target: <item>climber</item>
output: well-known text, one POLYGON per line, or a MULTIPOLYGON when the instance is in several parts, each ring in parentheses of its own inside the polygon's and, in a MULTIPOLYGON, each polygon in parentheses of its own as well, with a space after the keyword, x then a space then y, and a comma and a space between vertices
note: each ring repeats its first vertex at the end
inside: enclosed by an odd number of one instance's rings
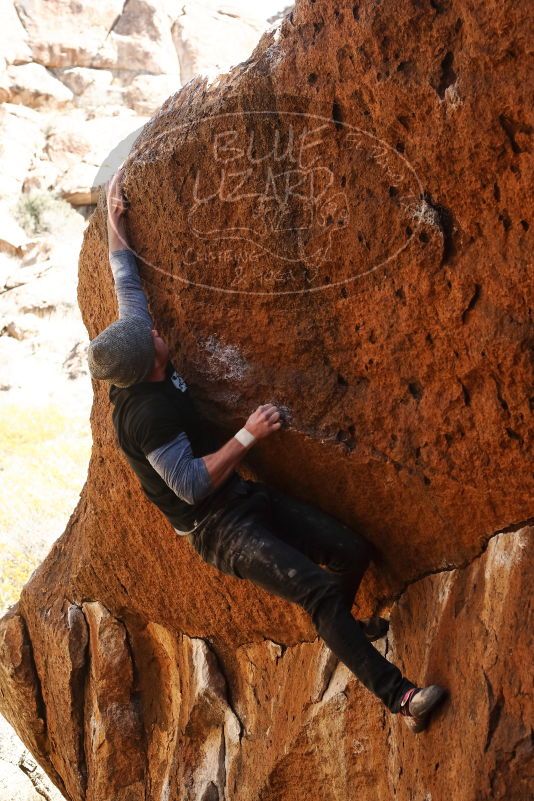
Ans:
POLYGON ((117 294, 119 317, 89 343, 88 357, 92 378, 108 381, 116 439, 147 497, 164 513, 178 535, 183 535, 205 561, 233 577, 249 580, 269 592, 304 607, 327 646, 392 713, 400 713, 413 732, 425 730, 432 713, 447 691, 436 684, 421 688, 406 678, 370 644, 386 634, 389 623, 379 616, 358 622, 351 613, 355 593, 372 557, 371 546, 362 536, 335 518, 264 483, 241 479, 235 469, 255 443, 281 430, 283 419, 275 404, 262 404, 251 414, 242 428, 222 446, 194 405, 187 386, 169 358, 169 346, 153 324, 139 276, 136 258, 128 244, 125 221, 128 203, 122 191, 122 171, 112 178, 107 191, 109 259, 117 294))

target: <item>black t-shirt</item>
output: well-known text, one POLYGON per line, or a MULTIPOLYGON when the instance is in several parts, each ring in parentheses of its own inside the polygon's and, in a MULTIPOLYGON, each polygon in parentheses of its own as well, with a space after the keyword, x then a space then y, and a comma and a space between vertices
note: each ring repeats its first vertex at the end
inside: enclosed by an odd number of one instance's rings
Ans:
POLYGON ((175 528, 181 531, 190 531, 215 508, 219 506, 227 491, 239 477, 235 470, 226 481, 212 493, 196 504, 191 504, 178 497, 151 465, 146 457, 152 451, 176 438, 180 433, 185 432, 190 441, 194 457, 201 457, 218 449, 221 445, 207 422, 195 408, 186 384, 168 361, 165 380, 156 382, 143 381, 127 388, 110 387, 109 396, 114 406, 112 417, 118 443, 140 481, 141 486, 148 498, 159 507, 175 528))

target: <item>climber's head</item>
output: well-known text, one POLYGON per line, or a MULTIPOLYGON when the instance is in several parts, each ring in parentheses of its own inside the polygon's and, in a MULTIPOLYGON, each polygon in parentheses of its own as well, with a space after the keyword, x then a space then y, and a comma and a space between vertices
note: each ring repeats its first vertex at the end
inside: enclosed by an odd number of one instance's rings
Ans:
POLYGON ((130 316, 115 321, 90 342, 88 350, 88 362, 90 372, 93 378, 107 381, 119 387, 127 387, 147 379, 160 363, 168 358, 168 348, 156 331, 151 329, 143 317, 130 316))

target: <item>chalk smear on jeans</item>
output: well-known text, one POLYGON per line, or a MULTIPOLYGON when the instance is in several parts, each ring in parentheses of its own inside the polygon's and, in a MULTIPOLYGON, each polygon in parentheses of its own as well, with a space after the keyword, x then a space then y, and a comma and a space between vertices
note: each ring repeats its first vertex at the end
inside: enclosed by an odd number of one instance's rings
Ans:
POLYGON ((287 573, 279 567, 270 548, 264 549, 268 542, 264 539, 257 538, 248 536, 238 554, 238 567, 254 564, 258 565, 262 564, 267 567, 266 578, 270 578, 275 576, 278 581, 285 582, 287 581, 288 576, 292 577, 296 574, 296 570, 292 568, 287 573))

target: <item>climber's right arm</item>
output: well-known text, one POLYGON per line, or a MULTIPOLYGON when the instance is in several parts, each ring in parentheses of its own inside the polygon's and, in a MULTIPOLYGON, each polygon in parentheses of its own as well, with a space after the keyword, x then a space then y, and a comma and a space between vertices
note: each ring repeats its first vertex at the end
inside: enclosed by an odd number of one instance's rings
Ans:
POLYGON ((145 454, 149 463, 176 495, 190 504, 196 503, 212 492, 214 488, 203 458, 194 458, 189 440, 185 432, 180 432, 175 438, 169 441, 145 454))
POLYGON ((270 435, 281 427, 280 414, 276 406, 272 404, 266 404, 259 407, 248 419, 244 429, 231 439, 216 452, 195 459, 188 436, 176 427, 176 420, 172 416, 166 417, 164 408, 160 409, 157 416, 149 418, 141 416, 136 422, 135 437, 138 446, 154 469, 177 496, 191 504, 197 503, 223 484, 229 477, 254 442, 270 435))
POLYGON ((263 439, 281 428, 280 413, 274 404, 265 404, 258 407, 254 413, 249 416, 244 428, 244 437, 238 438, 242 434, 243 430, 233 437, 217 451, 202 457, 212 484, 216 488, 224 483, 252 445, 258 440, 263 439))

